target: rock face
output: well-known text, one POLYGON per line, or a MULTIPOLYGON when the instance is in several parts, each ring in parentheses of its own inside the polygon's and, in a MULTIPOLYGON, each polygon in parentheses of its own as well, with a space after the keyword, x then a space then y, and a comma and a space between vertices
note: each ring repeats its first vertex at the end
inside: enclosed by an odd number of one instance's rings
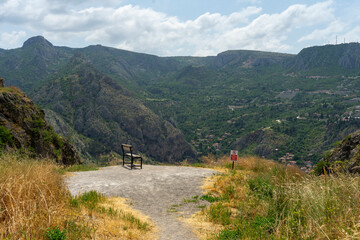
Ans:
POLYGON ((43 111, 37 108, 31 100, 22 92, 18 89, 13 87, 11 88, 0 88, 0 128, 4 134, 0 134, 0 138, 6 136, 5 140, 1 141, 7 150, 12 150, 21 149, 31 153, 36 157, 48 157, 56 159, 57 163, 69 165, 81 162, 79 156, 74 147, 65 140, 56 134, 45 120, 44 117, 45 115, 43 111))
POLYGON ((341 143, 332 150, 330 155, 323 160, 333 163, 338 161, 345 162, 346 162, 348 171, 353 173, 356 172, 360 172, 360 130, 358 130, 342 140, 341 143))
POLYGON ((329 45, 323 46, 318 46, 306 48, 301 51, 298 55, 286 64, 287 66, 296 70, 307 70, 312 68, 331 67, 335 68, 352 69, 356 69, 360 67, 360 43, 350 43, 348 44, 329 45))

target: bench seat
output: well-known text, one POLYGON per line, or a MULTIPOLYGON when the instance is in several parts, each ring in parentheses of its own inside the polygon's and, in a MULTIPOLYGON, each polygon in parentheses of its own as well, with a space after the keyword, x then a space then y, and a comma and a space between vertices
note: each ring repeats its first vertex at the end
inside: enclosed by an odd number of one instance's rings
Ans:
POLYGON ((125 159, 126 158, 130 160, 131 161, 127 163, 130 163, 131 169, 136 166, 134 163, 135 160, 140 160, 140 165, 138 165, 142 170, 142 164, 143 160, 141 156, 137 154, 133 153, 133 146, 131 145, 126 144, 122 144, 123 162, 123 166, 124 166, 126 162, 125 159))

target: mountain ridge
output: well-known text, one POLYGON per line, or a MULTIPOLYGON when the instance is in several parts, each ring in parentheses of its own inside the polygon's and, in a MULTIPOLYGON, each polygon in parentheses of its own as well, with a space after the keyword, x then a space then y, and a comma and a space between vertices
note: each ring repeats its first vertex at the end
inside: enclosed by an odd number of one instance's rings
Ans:
MULTIPOLYGON (((124 89, 129 96, 178 129, 185 135, 185 138, 199 154, 212 154, 226 153, 229 149, 237 147, 237 140, 260 129, 271 128, 276 139, 283 139, 282 144, 276 145, 281 141, 268 141, 259 148, 269 150, 260 152, 271 152, 270 156, 276 159, 291 151, 300 162, 308 159, 319 160, 322 151, 329 149, 332 141, 337 141, 360 125, 350 112, 355 114, 360 85, 357 80, 359 71, 358 54, 359 44, 321 46, 305 49, 296 55, 258 51, 238 50, 225 51, 215 56, 201 57, 162 57, 95 45, 82 48, 73 48, 52 46, 43 37, 35 37, 22 48, 11 50, 0 50, 0 74, 4 76, 9 84, 22 87, 31 96, 37 95, 36 90, 47 86, 73 71, 71 62, 76 55, 82 55, 100 73, 107 76, 124 89), (349 115, 352 121, 345 120, 349 115), (273 148, 280 150, 274 153, 273 148)), ((250 153, 258 147, 245 144, 243 152, 250 153)), ((262 144, 260 140, 252 144, 262 144)), ((80 105, 81 95, 77 101, 80 105)), ((66 111, 67 105, 61 107, 66 111)), ((39 105, 46 105, 45 101, 39 105)))

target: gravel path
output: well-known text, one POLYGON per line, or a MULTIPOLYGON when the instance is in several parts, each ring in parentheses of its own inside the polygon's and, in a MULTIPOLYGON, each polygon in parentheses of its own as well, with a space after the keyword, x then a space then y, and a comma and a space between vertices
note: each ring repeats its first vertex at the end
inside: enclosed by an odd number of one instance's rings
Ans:
POLYGON ((117 166, 107 167, 97 171, 79 172, 67 179, 67 184, 72 194, 77 194, 91 190, 96 190, 108 196, 117 196, 130 199, 136 209, 151 217, 160 231, 159 240, 188 240, 197 239, 190 228, 177 219, 180 217, 188 217, 201 209, 198 207, 207 203, 201 200, 196 200, 194 196, 201 196, 202 190, 200 187, 203 183, 204 178, 217 173, 215 170, 189 167, 161 166, 144 165, 142 170, 138 169, 129 170, 128 168, 121 166, 117 166))

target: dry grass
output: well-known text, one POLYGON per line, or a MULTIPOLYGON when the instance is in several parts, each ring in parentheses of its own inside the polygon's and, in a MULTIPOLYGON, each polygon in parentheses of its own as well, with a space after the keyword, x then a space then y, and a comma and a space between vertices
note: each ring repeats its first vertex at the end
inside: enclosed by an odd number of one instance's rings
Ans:
POLYGON ((295 167, 288 167, 260 158, 252 157, 240 159, 236 164, 235 170, 230 170, 231 166, 227 157, 219 159, 215 161, 209 157, 206 162, 227 170, 214 178, 206 184, 209 198, 215 199, 210 206, 199 215, 195 215, 191 222, 197 229, 200 239, 360 239, 360 176, 342 174, 321 176, 307 175, 295 167))
POLYGON ((82 205, 76 207, 72 206, 75 198, 72 198, 64 185, 63 176, 58 172, 59 168, 50 160, 46 160, 38 161, 24 157, 13 155, 2 155, 0 158, 0 239, 50 239, 44 235, 49 232, 49 230, 57 227, 66 233, 67 239, 156 239, 156 229, 152 223, 144 216, 139 213, 134 211, 121 200, 117 198, 106 199, 97 205, 90 208, 82 205))
POLYGON ((219 232, 225 228, 222 225, 213 223, 214 222, 210 222, 202 212, 195 213, 191 218, 181 219, 184 222, 191 228, 193 229, 193 231, 197 237, 201 240, 214 239, 219 232))
POLYGON ((360 220, 360 177, 346 174, 341 175, 319 176, 308 176, 296 182, 284 184, 280 192, 274 196, 274 200, 278 202, 284 202, 284 196, 287 208, 286 211, 280 212, 279 219, 275 232, 277 236, 282 236, 287 235, 294 239, 297 235, 303 238, 330 239, 358 239, 360 236, 360 230, 359 226, 360 220))
POLYGON ((158 230, 149 218, 149 217, 133 209, 126 203, 126 199, 117 197, 113 197, 108 199, 103 203, 99 206, 106 209, 113 209, 117 214, 111 217, 107 214, 97 212, 93 214, 93 218, 97 219, 100 224, 96 226, 97 232, 96 230, 95 239, 138 239, 140 240, 157 239, 157 234, 158 230))
POLYGON ((68 192, 64 191, 64 188, 61 176, 56 173, 53 163, 47 162, 40 162, 20 159, 15 156, 10 156, 1 156, 0 169, 0 236, 2 239, 10 236, 14 239, 28 238, 35 239, 41 239, 45 230, 50 227, 59 225, 65 220, 67 212, 66 207, 67 201, 69 197, 68 192))

